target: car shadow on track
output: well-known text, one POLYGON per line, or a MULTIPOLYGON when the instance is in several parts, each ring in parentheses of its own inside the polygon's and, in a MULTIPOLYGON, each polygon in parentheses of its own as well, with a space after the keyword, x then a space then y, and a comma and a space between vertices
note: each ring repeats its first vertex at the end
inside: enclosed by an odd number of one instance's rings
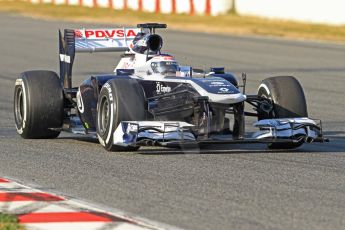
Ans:
POLYGON ((341 140, 345 141, 345 131, 325 131, 323 132, 325 137, 330 139, 333 140, 341 140))
MULTIPOLYGON (((169 155, 190 154, 247 154, 256 153, 283 152, 287 152, 288 151, 284 150, 281 151, 265 149, 265 146, 262 147, 257 149, 253 149, 243 148, 242 146, 238 146, 234 149, 231 149, 231 145, 229 148, 222 148, 224 149, 219 148, 215 149, 216 148, 212 148, 204 149, 206 148, 184 149, 164 149, 160 148, 156 150, 157 149, 153 149, 145 150, 147 149, 142 149, 136 152, 137 154, 146 155, 169 155)), ((300 150, 296 150, 294 151, 298 151, 300 150)))
POLYGON ((266 144, 235 144, 213 145, 201 148, 195 147, 196 148, 168 149, 164 149, 160 148, 156 150, 157 149, 141 149, 136 153, 146 155, 183 154, 239 154, 243 153, 247 154, 254 153, 252 154, 263 153, 303 153, 307 152, 312 153, 345 153, 345 131, 328 131, 324 133, 325 137, 329 138, 330 142, 305 144, 299 148, 295 149, 281 150, 272 150, 267 148, 266 144))
MULTIPOLYGON (((211 145, 200 148, 197 146, 186 148, 179 148, 181 149, 174 148, 152 147, 143 147, 139 150, 131 153, 145 155, 165 155, 188 154, 235 154, 266 153, 294 153, 292 152, 301 153, 305 152, 320 153, 336 153, 345 152, 345 132, 341 131, 329 131, 324 133, 326 137, 330 139, 330 142, 320 143, 305 144, 301 147, 296 149, 286 150, 272 150, 267 148, 266 144, 233 144, 211 145)), ((79 142, 85 142, 98 144, 99 148, 103 148, 99 145, 98 139, 85 136, 74 136, 65 136, 57 138, 63 140, 67 140, 79 142)))
POLYGON ((304 153, 344 153, 345 145, 343 143, 342 147, 336 148, 320 148, 319 146, 307 147, 303 146, 297 149, 277 150, 273 150, 269 149, 264 146, 254 149, 251 148, 249 149, 242 146, 238 146, 234 149, 233 147, 223 148, 213 148, 203 149, 205 148, 199 149, 198 148, 192 149, 165 149, 161 148, 153 149, 141 149, 134 153, 144 155, 168 155, 191 154, 248 154, 271 153, 297 153, 295 154, 304 153))

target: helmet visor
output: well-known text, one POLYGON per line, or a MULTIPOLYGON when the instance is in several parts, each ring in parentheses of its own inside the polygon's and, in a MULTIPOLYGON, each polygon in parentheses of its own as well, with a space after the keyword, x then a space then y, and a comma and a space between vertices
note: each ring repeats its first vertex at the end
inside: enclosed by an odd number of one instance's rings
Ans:
POLYGON ((170 74, 176 74, 176 73, 178 70, 178 66, 177 62, 167 61, 162 61, 160 62, 153 62, 151 65, 151 67, 154 73, 161 74, 165 74, 163 75, 170 74))

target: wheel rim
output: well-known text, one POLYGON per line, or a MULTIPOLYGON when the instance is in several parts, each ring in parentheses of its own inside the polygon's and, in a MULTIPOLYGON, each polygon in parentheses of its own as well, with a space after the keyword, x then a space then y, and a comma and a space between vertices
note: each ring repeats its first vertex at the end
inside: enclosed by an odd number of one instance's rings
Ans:
POLYGON ((103 96, 101 100, 99 118, 98 116, 99 131, 101 135, 102 135, 106 134, 108 125, 110 120, 110 105, 106 96, 103 96))
POLYGON ((21 127, 23 123, 24 115, 24 109, 25 111, 24 104, 24 93, 21 87, 18 87, 16 90, 14 103, 15 115, 15 121, 18 127, 21 127))

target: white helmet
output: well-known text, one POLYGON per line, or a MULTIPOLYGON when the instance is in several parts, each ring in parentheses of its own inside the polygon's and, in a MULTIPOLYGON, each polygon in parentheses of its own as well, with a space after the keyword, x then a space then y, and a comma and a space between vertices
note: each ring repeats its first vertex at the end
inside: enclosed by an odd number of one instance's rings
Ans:
POLYGON ((172 76, 176 76, 176 72, 178 71, 178 64, 174 57, 170 55, 166 54, 163 54, 155 56, 148 61, 147 62, 146 64, 152 73, 152 74, 157 75, 162 75, 166 76, 168 75, 172 76))

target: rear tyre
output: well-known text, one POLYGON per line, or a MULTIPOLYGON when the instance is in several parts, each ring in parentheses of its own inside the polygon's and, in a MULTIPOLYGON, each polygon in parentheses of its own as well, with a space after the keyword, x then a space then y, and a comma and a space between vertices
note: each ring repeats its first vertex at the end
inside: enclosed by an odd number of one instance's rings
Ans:
POLYGON ((115 145, 113 143, 113 136, 114 132, 122 120, 123 121, 141 121, 146 119, 145 104, 145 96, 141 87, 137 81, 133 79, 123 79, 122 78, 110 80, 104 84, 100 92, 100 93, 97 105, 97 120, 96 124, 97 134, 99 141, 104 148, 109 151, 134 151, 139 149, 139 147, 126 147, 115 145))
MULTIPOLYGON (((273 77, 263 80, 258 89, 258 96, 266 98, 273 102, 273 110, 271 114, 258 114, 259 120, 265 119, 276 118, 289 118, 308 117, 307 106, 305 97, 303 89, 297 79, 291 76, 281 76, 277 77, 273 77)), ((292 149, 301 146, 304 142, 302 141, 298 143, 274 143, 268 144, 268 148, 273 149, 292 149)))
POLYGON ((19 79, 16 80, 14 94, 14 115, 17 132, 25 139, 44 138, 56 138, 61 132, 50 128, 61 128, 63 121, 63 90, 59 78, 56 73, 49 71, 28 71, 21 74, 19 79))

